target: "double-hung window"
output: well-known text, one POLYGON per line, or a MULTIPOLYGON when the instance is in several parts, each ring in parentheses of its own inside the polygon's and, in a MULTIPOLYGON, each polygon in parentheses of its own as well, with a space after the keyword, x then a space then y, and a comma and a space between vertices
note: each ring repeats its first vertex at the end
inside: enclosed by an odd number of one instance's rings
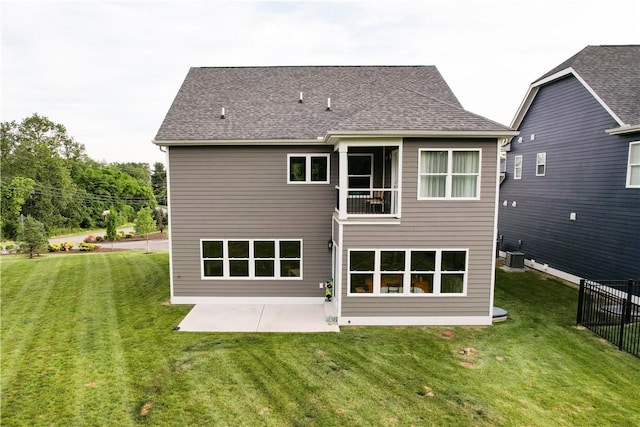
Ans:
POLYGON ((545 176, 546 170, 546 153, 537 153, 536 160, 536 176, 545 176))
POLYGON ((288 154, 288 171, 287 182, 290 184, 328 184, 330 180, 330 154, 320 153, 316 154, 288 154))
POLYGON ((347 167, 348 175, 349 196, 366 195, 370 195, 370 192, 373 186, 373 154, 349 154, 347 167), (354 189, 364 189, 367 191, 354 191, 354 189))
POLYGON ((224 239, 214 240, 202 239, 201 244, 201 274, 203 279, 253 279, 257 280, 266 279, 302 279, 302 240, 284 240, 257 239, 253 240, 235 239, 224 239))
POLYGON ((522 179, 522 174, 523 158, 522 154, 514 157, 514 179, 518 180, 522 179))
POLYGON ((478 199, 480 194, 480 173, 481 155, 480 150, 450 149, 446 150, 432 149, 419 149, 419 158, 418 200, 436 199, 478 199))
POLYGON ((445 296, 466 295, 468 249, 362 249, 364 250, 349 250, 349 259, 348 294, 356 296, 393 296, 397 295, 414 296, 436 295, 445 296))
POLYGON ((640 140, 635 142, 631 142, 629 148, 627 179, 626 188, 640 188, 640 140))

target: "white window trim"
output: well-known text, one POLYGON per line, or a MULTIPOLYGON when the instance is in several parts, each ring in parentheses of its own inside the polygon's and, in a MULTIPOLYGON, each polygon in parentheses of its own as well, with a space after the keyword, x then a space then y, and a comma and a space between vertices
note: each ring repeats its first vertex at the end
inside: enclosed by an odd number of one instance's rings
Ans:
POLYGON ((632 167, 640 168, 640 163, 631 163, 631 154, 632 146, 639 145, 640 147, 640 141, 633 141, 629 143, 628 161, 627 164, 627 169, 626 188, 640 188, 640 183, 636 184, 631 184, 631 173, 632 167))
POLYGON ((536 176, 545 176, 546 174, 546 152, 541 152, 543 153, 537 153, 536 156, 536 176), (543 166, 543 172, 541 173, 540 174, 538 170, 539 166, 543 166), (542 162, 540 162, 540 157, 542 154, 542 162))
POLYGON ((278 239, 266 238, 249 239, 243 238, 229 238, 225 239, 207 238, 205 239, 200 239, 199 253, 201 270, 201 280, 208 280, 303 280, 303 253, 303 239, 287 238, 278 239), (228 241, 236 241, 249 242, 249 258, 237 258, 241 260, 245 259, 249 261, 249 276, 244 276, 238 277, 229 275, 229 264, 228 241), (204 258, 202 252, 203 242, 223 242, 223 268, 224 276, 205 276, 205 270, 204 265, 206 260, 219 260, 219 258, 204 258), (300 258, 280 258, 279 253, 279 243, 285 241, 295 241, 300 243, 300 258), (275 258, 254 258, 254 242, 260 242, 267 241, 275 243, 275 258), (300 274, 298 277, 286 276, 280 276, 280 260, 300 260, 300 274), (274 277, 255 276, 255 260, 274 260, 274 277))
POLYGON ((287 184, 329 184, 331 178, 330 174, 331 170, 330 163, 330 153, 287 153, 287 184), (327 179, 324 181, 311 181, 311 158, 321 158, 323 157, 327 159, 327 174, 326 172, 327 179), (303 157, 306 159, 305 166, 305 172, 306 176, 304 181, 291 181, 291 170, 290 170, 292 157, 303 157))
POLYGON ((522 179, 523 163, 523 156, 521 155, 516 155, 514 158, 514 180, 518 180, 522 179), (519 163, 520 167, 518 169, 518 165, 519 163), (520 172, 518 175, 518 171, 520 172))
POLYGON ((363 248, 354 248, 348 250, 347 265, 347 296, 368 297, 390 297, 394 298, 401 297, 433 298, 450 297, 463 297, 467 296, 467 292, 469 268, 469 248, 441 248, 437 249, 431 248, 385 248, 381 249, 363 248), (411 269, 411 258, 410 256, 412 251, 431 251, 436 252, 436 261, 435 270, 432 272, 434 276, 433 293, 410 293, 410 287, 412 270, 411 269), (381 285, 381 274, 394 274, 394 272, 380 271, 381 251, 405 251, 405 268, 403 272, 403 290, 399 293, 384 293, 380 291, 381 285), (460 251, 465 252, 465 271, 448 271, 445 273, 454 273, 463 274, 463 293, 441 293, 441 277, 442 273, 441 268, 442 253, 448 251, 460 251), (350 266, 351 252, 374 252, 374 271, 351 271, 350 266), (373 274, 373 293, 361 293, 351 292, 351 273, 360 274, 373 274), (404 284, 409 284, 409 286, 404 286, 404 284))
MULTIPOLYGON (((457 201, 480 200, 480 196, 482 169, 482 150, 479 148, 457 148, 453 149, 441 148, 420 148, 418 151, 418 171, 417 200, 424 200, 429 201, 440 200, 457 201), (479 153, 478 160, 479 164, 478 169, 476 185, 476 197, 451 197, 452 185, 452 181, 453 173, 451 172, 453 159, 452 153, 457 151, 476 151, 479 153), (421 194, 422 181, 421 177, 429 174, 423 174, 420 167, 421 153, 427 151, 448 151, 448 162, 446 176, 445 193, 445 197, 422 197, 421 194)), ((462 174, 465 175, 473 175, 471 174, 462 174)))

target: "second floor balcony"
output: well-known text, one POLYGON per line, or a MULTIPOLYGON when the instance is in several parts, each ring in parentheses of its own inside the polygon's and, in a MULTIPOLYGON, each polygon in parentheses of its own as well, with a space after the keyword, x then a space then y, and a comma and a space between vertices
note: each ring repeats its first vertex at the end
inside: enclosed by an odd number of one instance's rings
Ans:
MULTIPOLYGON (((384 188, 371 188, 367 189, 357 188, 347 188, 346 209, 344 213, 349 216, 358 215, 373 215, 378 216, 383 215, 397 217, 398 211, 399 193, 398 189, 384 188)), ((344 211, 340 205, 340 187, 336 187, 336 209, 339 213, 344 211)))
POLYGON ((346 142, 337 146, 339 157, 339 179, 336 188, 336 208, 337 216, 342 219, 365 217, 400 217, 401 173, 402 146, 398 140, 383 140, 366 142, 362 141, 346 142))

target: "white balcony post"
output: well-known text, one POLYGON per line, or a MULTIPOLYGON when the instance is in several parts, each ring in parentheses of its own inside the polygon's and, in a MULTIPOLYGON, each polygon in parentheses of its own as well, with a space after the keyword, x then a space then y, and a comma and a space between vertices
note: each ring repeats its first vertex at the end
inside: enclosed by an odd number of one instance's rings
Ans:
POLYGON ((348 186, 348 146, 340 143, 338 147, 339 157, 339 204, 338 219, 347 219, 348 186))

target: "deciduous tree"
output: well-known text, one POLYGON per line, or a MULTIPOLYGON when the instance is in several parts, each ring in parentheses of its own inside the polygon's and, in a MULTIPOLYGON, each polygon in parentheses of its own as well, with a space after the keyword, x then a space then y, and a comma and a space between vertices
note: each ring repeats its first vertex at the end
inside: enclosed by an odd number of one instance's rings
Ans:
POLYGON ((15 176, 8 185, 3 182, 0 191, 1 195, 0 206, 0 241, 4 237, 11 239, 15 238, 18 230, 18 223, 22 208, 27 198, 33 194, 34 190, 35 181, 29 178, 15 176))
POLYGON ((111 242, 111 248, 113 251, 113 243, 117 238, 117 225, 118 221, 117 216, 117 211, 112 207, 108 212, 106 216, 106 239, 111 242))
POLYGON ((140 209, 137 215, 135 222, 135 230, 136 234, 144 235, 146 237, 147 245, 147 254, 149 251, 149 243, 148 234, 156 230, 154 221, 151 215, 151 210, 147 207, 140 209))

